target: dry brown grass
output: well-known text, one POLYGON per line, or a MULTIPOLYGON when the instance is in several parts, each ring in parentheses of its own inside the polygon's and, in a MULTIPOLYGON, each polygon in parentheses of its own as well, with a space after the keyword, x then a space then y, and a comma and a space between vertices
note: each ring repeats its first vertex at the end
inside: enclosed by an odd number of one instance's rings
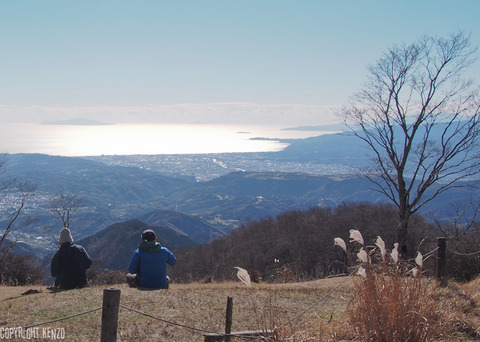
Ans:
POLYGON ((450 283, 448 287, 444 288, 439 288, 432 294, 432 298, 440 304, 442 318, 440 323, 441 329, 441 334, 438 340, 445 341, 480 341, 480 277, 466 284, 450 283))
MULTIPOLYGON (((216 332, 224 332, 227 297, 233 297, 233 331, 271 329, 282 325, 317 301, 345 278, 335 278, 302 283, 286 284, 253 284, 249 288, 240 283, 172 284, 168 290, 146 291, 130 288, 125 285, 114 286, 121 290, 121 304, 162 319, 198 329, 216 332)), ((56 319, 101 307, 103 290, 112 286, 100 286, 53 293, 41 286, 25 286, 21 287, 0 287, 0 327, 17 327, 56 319), (36 289, 43 292, 26 295, 21 294, 30 289, 36 289)), ((354 288, 350 280, 308 312, 278 331, 272 340, 281 341, 337 341, 357 339, 348 324, 346 307, 352 298, 354 288)), ((437 341, 474 341, 479 339, 480 317, 478 305, 480 283, 479 279, 469 284, 459 284, 434 291, 435 300, 445 308, 440 323, 443 329, 437 341)), ((147 317, 121 307, 119 314, 118 341, 204 341, 202 332, 193 330, 147 317)), ((66 341, 99 341, 101 328, 101 310, 88 314, 39 327, 41 333, 43 327, 65 329, 66 341)))
POLYGON ((429 341, 438 334, 438 320, 440 313, 437 304, 429 294, 431 287, 425 279, 408 276, 393 272, 377 274, 367 269, 366 278, 360 277, 355 278, 356 293, 348 309, 351 322, 362 341, 382 341, 386 342, 407 341, 429 341))
MULTIPOLYGON (((225 314, 227 297, 233 297, 233 331, 270 329, 287 321, 316 301, 338 283, 342 279, 329 279, 318 281, 295 284, 253 284, 249 288, 240 283, 182 284, 172 284, 168 290, 144 291, 121 285, 115 287, 121 290, 121 305, 134 309, 165 320, 198 329, 222 333, 225 328, 225 314)), ((68 291, 52 292, 41 286, 26 286, 24 287, 0 287, 0 327, 18 327, 53 320, 97 308, 102 306, 103 289, 112 286, 96 286, 68 291), (20 295, 30 289, 37 289, 43 292, 27 295, 20 295)), ((121 307, 119 313, 118 341, 203 341, 204 337, 202 332, 153 319, 121 307)), ((285 335, 299 329, 308 331, 328 322, 331 316, 342 315, 350 292, 349 286, 345 285, 324 301, 301 318, 286 326, 281 333, 285 335)), ((101 310, 92 313, 39 327, 41 332, 42 327, 64 328, 67 341, 86 341, 99 340, 101 328, 101 310)))

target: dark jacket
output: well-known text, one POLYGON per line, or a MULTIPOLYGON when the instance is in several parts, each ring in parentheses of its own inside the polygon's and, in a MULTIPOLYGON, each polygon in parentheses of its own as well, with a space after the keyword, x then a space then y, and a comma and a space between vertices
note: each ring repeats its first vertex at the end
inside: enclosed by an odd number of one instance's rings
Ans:
POLYGON ((69 289, 86 286, 87 284, 86 270, 91 266, 92 260, 86 251, 82 246, 73 244, 66 242, 61 245, 61 246, 54 256, 51 263, 51 275, 56 278, 56 285, 64 289, 69 289))
POLYGON ((165 289, 168 288, 167 275, 167 264, 173 267, 176 263, 176 258, 166 247, 162 247, 158 242, 144 240, 139 245, 140 248, 136 249, 130 261, 128 268, 129 273, 136 274, 140 274, 140 286, 146 288, 160 289, 161 288, 165 289))

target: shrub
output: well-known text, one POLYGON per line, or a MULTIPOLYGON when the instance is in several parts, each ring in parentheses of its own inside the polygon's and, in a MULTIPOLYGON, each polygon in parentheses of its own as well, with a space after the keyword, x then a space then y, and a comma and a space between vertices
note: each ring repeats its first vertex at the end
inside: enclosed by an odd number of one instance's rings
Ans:
POLYGON ((44 274, 42 273, 39 261, 32 257, 31 255, 17 254, 5 250, 0 253, 0 284, 9 286, 41 284, 44 280, 44 274))
MULTIPOLYGON (((351 326, 355 329, 355 333, 365 341, 426 341, 436 334, 438 313, 435 302, 429 294, 429 286, 427 280, 420 275, 423 264, 423 257, 418 253, 415 267, 407 261, 399 260, 398 243, 388 255, 383 241, 379 236, 374 247, 365 247, 361 234, 355 230, 350 230, 350 239, 361 247, 356 255, 358 261, 353 270, 358 276, 354 279, 355 293, 347 309, 351 326)), ((347 252, 346 244, 338 237, 334 242, 347 252)))
POLYGON ((101 268, 101 259, 93 259, 91 267, 87 271, 87 277, 90 284, 95 285, 109 285, 122 284, 126 283, 126 273, 118 270, 113 270, 109 269, 101 268))
POLYGON ((102 271, 97 272, 93 278, 89 278, 89 282, 90 281, 92 285, 111 285, 122 284, 126 283, 126 274, 127 273, 116 270, 107 269, 103 269, 102 271))

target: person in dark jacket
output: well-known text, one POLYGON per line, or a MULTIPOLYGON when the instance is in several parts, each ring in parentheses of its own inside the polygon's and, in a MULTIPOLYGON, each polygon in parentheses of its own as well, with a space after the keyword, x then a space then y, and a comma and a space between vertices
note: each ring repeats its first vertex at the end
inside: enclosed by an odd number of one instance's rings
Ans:
POLYGON ((55 286, 61 289, 69 289, 85 287, 87 284, 86 270, 91 266, 92 261, 86 250, 80 245, 73 244, 73 239, 70 230, 67 228, 63 228, 60 234, 59 241, 59 249, 54 256, 51 263, 51 275, 56 278, 55 282, 55 286))
POLYGON ((145 230, 142 234, 141 238, 142 240, 138 247, 134 252, 131 258, 128 268, 127 282, 128 282, 130 286, 153 289, 168 289, 167 265, 174 266, 177 261, 172 252, 167 248, 162 246, 157 241, 156 233, 152 230, 145 230))

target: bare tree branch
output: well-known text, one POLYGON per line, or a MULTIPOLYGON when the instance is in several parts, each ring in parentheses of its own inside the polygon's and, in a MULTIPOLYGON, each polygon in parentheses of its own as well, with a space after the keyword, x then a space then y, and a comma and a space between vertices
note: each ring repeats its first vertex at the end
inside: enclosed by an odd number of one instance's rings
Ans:
MULTIPOLYGON (((0 173, 3 177, 0 183, 0 206, 2 210, 1 215, 5 224, 5 226, 0 234, 0 248, 5 247, 4 243, 12 232, 15 230, 19 230, 31 224, 34 221, 28 217, 21 222, 20 217, 24 212, 27 204, 35 194, 36 190, 36 186, 29 182, 19 182, 14 178, 5 176, 5 168, 6 158, 4 155, 0 161, 0 173)), ((14 245, 8 245, 9 249, 14 245)))
POLYGON ((58 215, 62 221, 64 227, 69 228, 76 215, 77 211, 86 204, 87 200, 82 197, 72 193, 67 193, 62 190, 60 192, 56 193, 50 202, 48 206, 49 211, 54 215, 58 215))

